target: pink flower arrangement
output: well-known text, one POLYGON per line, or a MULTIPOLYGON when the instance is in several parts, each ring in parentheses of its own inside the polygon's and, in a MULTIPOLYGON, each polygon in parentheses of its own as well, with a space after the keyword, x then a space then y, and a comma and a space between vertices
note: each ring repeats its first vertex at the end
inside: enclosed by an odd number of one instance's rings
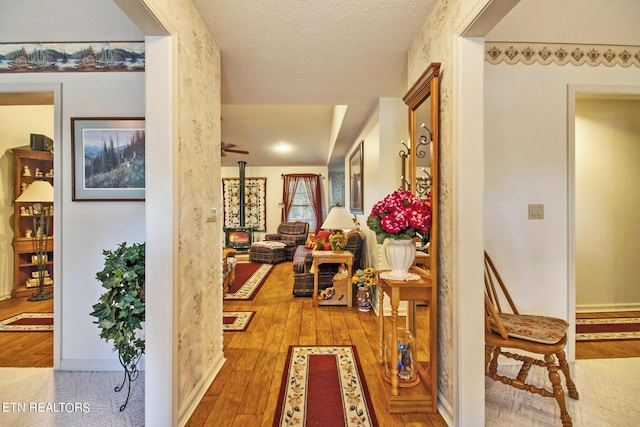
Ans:
POLYGON ((383 243, 386 238, 401 239, 411 239, 419 235, 423 237, 428 233, 431 227, 431 194, 429 193, 427 199, 420 199, 406 190, 396 190, 374 205, 367 221, 369 228, 376 233, 378 243, 383 243))

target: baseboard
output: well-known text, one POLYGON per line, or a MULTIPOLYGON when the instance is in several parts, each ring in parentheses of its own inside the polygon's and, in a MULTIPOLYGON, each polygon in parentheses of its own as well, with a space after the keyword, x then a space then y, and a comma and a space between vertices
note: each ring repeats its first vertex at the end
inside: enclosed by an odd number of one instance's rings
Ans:
POLYGON ((196 385, 192 391, 185 398, 183 407, 178 412, 178 426, 182 427, 186 425, 193 413, 204 396, 207 390, 219 372, 226 360, 222 352, 221 352, 217 360, 214 361, 209 369, 196 385))
POLYGON ((636 303, 622 303, 600 304, 585 304, 576 306, 576 313, 601 312, 629 311, 640 311, 640 302, 636 303))
POLYGON ((438 411, 448 426, 453 426, 453 409, 451 404, 447 400, 442 397, 439 392, 437 402, 437 407, 438 411))
POLYGON ((117 359, 62 359, 60 362, 60 366, 59 370, 64 371, 123 371, 122 367, 117 359))

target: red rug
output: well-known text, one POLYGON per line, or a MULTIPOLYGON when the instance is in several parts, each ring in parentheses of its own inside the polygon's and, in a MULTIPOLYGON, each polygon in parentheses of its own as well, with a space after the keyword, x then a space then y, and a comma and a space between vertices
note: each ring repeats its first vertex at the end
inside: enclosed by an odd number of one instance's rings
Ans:
POLYGON ((242 331, 246 330, 250 323, 253 318, 255 311, 235 311, 237 312, 223 311, 223 331, 227 331, 232 332, 242 331))
POLYGON ((53 331, 53 313, 23 313, 1 321, 0 322, 0 332, 11 331, 21 332, 34 331, 53 331))
POLYGON ((582 341, 619 340, 640 339, 640 318, 608 318, 576 319, 576 341, 582 341))
POLYGON ((236 264, 235 281, 231 284, 229 292, 224 297, 225 300, 253 300, 264 283, 272 270, 273 265, 269 264, 251 263, 240 263, 236 264))
POLYGON ((278 427, 295 425, 300 426, 378 426, 371 402, 363 373, 360 367, 355 346, 290 346, 281 385, 273 426, 278 427))

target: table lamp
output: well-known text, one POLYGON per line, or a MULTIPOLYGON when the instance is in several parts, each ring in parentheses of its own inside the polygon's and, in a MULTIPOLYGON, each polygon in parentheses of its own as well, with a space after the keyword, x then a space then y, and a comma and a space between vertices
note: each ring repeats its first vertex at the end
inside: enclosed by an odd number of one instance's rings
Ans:
POLYGON ((329 239, 331 246, 334 251, 339 251, 343 250, 347 243, 347 238, 342 229, 351 229, 355 226, 353 220, 350 216, 345 207, 341 206, 334 206, 322 225, 321 229, 332 230, 333 232, 329 239))

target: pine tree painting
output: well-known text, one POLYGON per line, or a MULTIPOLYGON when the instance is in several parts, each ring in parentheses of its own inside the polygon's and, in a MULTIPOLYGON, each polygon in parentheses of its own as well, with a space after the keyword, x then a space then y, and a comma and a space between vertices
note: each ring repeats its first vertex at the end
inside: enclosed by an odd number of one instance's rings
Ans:
POLYGON ((145 185, 145 129, 102 129, 88 128, 83 130, 84 170, 84 189, 143 189, 145 185))

